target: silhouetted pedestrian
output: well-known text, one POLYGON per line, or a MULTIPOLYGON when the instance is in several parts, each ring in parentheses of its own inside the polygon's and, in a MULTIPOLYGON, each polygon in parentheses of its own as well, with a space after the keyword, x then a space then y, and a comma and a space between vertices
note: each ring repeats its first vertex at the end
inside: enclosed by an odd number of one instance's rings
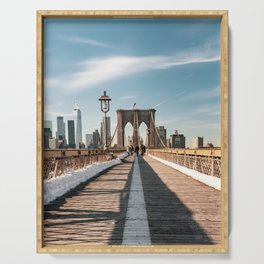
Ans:
POLYGON ((135 148, 136 157, 137 155, 138 157, 139 148, 138 144, 135 148))
POLYGON ((145 153, 146 149, 144 145, 142 143, 141 148, 141 155, 142 157, 145 153))
POLYGON ((134 150, 134 148, 131 144, 130 149, 131 153, 130 151, 131 155, 132 157, 134 150))

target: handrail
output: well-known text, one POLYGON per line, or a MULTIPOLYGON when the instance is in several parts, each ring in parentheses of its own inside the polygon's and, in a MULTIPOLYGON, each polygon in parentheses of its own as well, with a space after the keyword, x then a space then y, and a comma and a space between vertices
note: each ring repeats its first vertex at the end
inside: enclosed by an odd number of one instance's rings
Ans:
POLYGON ((95 149, 91 150, 87 149, 57 149, 53 150, 44 150, 43 154, 44 158, 43 167, 44 179, 48 179, 62 175, 67 172, 77 170, 85 167, 88 165, 98 162, 104 162, 112 159, 116 155, 124 152, 124 149, 108 149, 108 151, 104 150, 95 149))
MULTIPOLYGON (((45 159, 56 158, 68 157, 85 156, 99 154, 107 154, 107 152, 106 150, 98 149, 51 149, 47 150, 44 150, 43 154, 44 158, 45 161, 45 159)), ((109 149, 108 152, 119 153, 120 153, 126 150, 124 149, 109 149)))
POLYGON ((208 156, 221 157, 221 148, 217 147, 211 148, 206 148, 206 147, 204 148, 193 149, 189 148, 175 148, 157 149, 151 149, 152 153, 153 152, 172 153, 182 155, 191 155, 204 156, 208 156))
POLYGON ((221 148, 201 148, 199 149, 147 149, 147 153, 158 158, 169 161, 184 167, 195 170, 204 174, 205 174, 217 177, 221 177, 221 148))

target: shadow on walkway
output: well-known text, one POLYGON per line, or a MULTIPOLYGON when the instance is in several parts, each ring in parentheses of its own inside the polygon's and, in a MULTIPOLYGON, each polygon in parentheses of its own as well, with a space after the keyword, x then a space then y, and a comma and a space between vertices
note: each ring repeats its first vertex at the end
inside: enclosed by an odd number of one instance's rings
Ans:
POLYGON ((126 215, 128 206, 129 195, 130 191, 132 178, 134 163, 133 164, 130 171, 129 170, 127 181, 125 186, 123 190, 121 191, 120 196, 120 210, 119 214, 123 217, 122 218, 117 220, 115 226, 114 231, 113 229, 112 236, 110 242, 110 244, 118 244, 118 245, 122 244, 123 240, 123 236, 126 219, 126 215))
POLYGON ((143 158, 139 157, 139 164, 142 182, 149 225, 151 240, 152 244, 193 244, 213 244, 213 242, 199 225, 192 217, 192 213, 188 209, 181 201, 163 182, 151 167, 143 158))
POLYGON ((50 204, 44 207, 44 244, 49 245, 55 245, 60 244, 64 245, 69 244, 122 244, 123 234, 126 217, 126 212, 132 173, 132 160, 125 162, 119 166, 113 167, 103 172, 96 177, 81 184, 61 197, 57 199, 50 204), (115 203, 109 203, 109 199, 115 203), (99 200, 102 198, 106 200, 99 200), (91 188, 91 183, 93 187, 91 188))
MULTIPOLYGON (((94 179, 82 184, 59 199, 46 206, 44 212, 44 244, 50 245, 83 244, 105 244, 118 245, 122 244, 123 234, 125 225, 133 168, 131 159, 126 164, 115 167, 106 171, 94 179), (109 199, 114 202, 109 203, 109 199)), ((147 214, 151 239, 152 244, 213 244, 213 242, 199 225, 192 217, 192 213, 181 201, 163 182, 147 162, 139 156, 139 164, 144 193, 147 214)))

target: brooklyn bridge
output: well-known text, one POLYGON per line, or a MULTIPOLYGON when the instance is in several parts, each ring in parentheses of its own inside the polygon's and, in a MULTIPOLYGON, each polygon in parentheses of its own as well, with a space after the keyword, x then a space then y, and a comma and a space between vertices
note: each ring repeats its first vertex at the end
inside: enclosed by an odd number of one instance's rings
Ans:
POLYGON ((221 148, 182 149, 176 148, 168 148, 163 144, 163 148, 157 148, 157 140, 162 141, 157 134, 155 123, 155 109, 141 109, 126 110, 118 109, 117 114, 117 126, 114 134, 117 138, 117 145, 111 148, 111 141, 106 149, 43 150, 44 202, 44 245, 146 245, 191 244, 195 245, 206 244, 220 244, 221 237, 221 148), (133 146, 140 145, 139 125, 144 122, 148 129, 148 143, 146 153, 139 154, 127 151, 124 140, 124 128, 129 121, 133 127, 133 146))

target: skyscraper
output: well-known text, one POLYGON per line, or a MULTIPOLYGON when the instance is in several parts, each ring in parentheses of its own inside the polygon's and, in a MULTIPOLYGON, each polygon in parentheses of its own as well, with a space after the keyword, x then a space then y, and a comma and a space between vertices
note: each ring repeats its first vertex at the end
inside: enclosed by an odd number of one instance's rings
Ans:
POLYGON ((44 120, 44 128, 49 128, 52 134, 52 121, 50 120, 44 120))
POLYGON ((198 137, 200 136, 196 137, 193 137, 192 142, 192 148, 198 148, 203 147, 203 137, 198 137))
POLYGON ((50 128, 44 128, 44 149, 48 149, 49 147, 49 139, 53 138, 52 137, 52 133, 50 128))
POLYGON ((107 144, 108 146, 111 142, 111 130, 110 117, 104 117, 102 118, 101 127, 101 143, 104 147, 106 144, 106 137, 107 139, 107 144))
POLYGON ((52 139, 49 139, 49 148, 52 149, 57 149, 58 147, 58 139, 54 138, 50 138, 52 139))
POLYGON ((75 101, 74 115, 73 113, 74 117, 75 134, 76 149, 77 148, 79 148, 81 143, 82 143, 82 126, 81 111, 78 106, 76 102, 75 101))
POLYGON ((86 147, 89 148, 92 146, 93 142, 93 134, 86 134, 86 147))
POLYGON ((76 147, 75 142, 75 135, 74 120, 68 120, 68 142, 69 148, 74 148, 76 147))
POLYGON ((175 134, 170 135, 170 144, 171 148, 185 148, 185 136, 182 134, 178 134, 178 130, 175 130, 175 134))
POLYGON ((63 117, 62 116, 58 116, 57 119, 57 127, 56 138, 59 140, 65 140, 65 124, 63 120, 63 117))
POLYGON ((95 149, 99 147, 100 139, 99 131, 96 129, 93 133, 93 146, 95 149))

